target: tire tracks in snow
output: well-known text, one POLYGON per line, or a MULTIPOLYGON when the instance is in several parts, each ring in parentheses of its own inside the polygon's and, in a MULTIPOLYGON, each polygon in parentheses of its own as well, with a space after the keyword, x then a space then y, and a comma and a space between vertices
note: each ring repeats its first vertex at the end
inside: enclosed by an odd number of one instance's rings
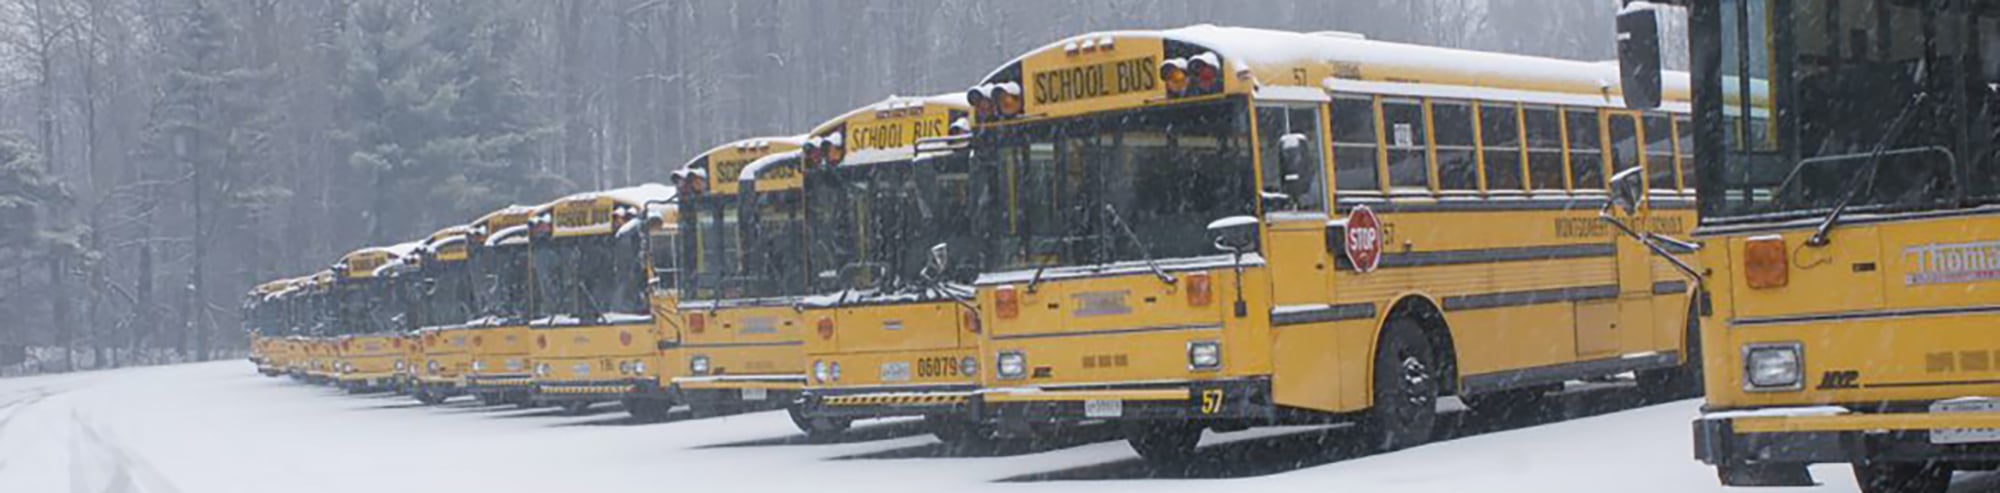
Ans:
POLYGON ((72 409, 71 418, 72 428, 70 472, 71 493, 179 493, 178 489, 169 482, 141 456, 116 439, 114 435, 103 431, 72 409))
MULTIPOLYGON (((11 421, 22 411, 39 403, 45 399, 63 392, 68 389, 53 390, 49 388, 37 387, 3 397, 9 400, 0 403, 0 444, 4 442, 10 428, 11 421)), ((0 471, 4 471, 8 465, 7 457, 0 455, 0 471)))

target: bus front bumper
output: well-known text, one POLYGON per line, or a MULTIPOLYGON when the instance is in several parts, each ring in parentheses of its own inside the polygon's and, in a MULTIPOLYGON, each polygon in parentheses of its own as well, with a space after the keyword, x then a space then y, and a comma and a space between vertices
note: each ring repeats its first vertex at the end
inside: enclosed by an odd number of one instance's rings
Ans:
POLYGON ((771 375, 746 375, 679 377, 672 379, 674 388, 672 392, 677 402, 692 404, 750 404, 755 405, 788 404, 798 400, 806 384, 804 375, 775 374, 771 375))
POLYGON ((1056 388, 997 388, 981 390, 976 408, 978 419, 1006 426, 1122 420, 1205 421, 1276 420, 1276 408, 1271 398, 1271 388, 1269 378, 1253 377, 1176 382, 1169 384, 1122 385, 1116 384, 1082 387, 1056 388))
POLYGON ((339 375, 335 377, 336 386, 343 389, 360 390, 389 389, 395 385, 396 376, 390 372, 381 373, 355 373, 339 375))
POLYGON ((469 394, 505 394, 510 393, 527 394, 532 391, 534 381, 532 375, 524 373, 518 374, 468 374, 463 376, 462 390, 469 394))
MULTIPOLYGON (((1784 470, 1803 476, 1804 465, 1820 463, 1849 463, 1861 461, 1938 461, 1989 465, 2000 461, 2000 410, 1972 412, 1884 412, 1854 413, 1838 407, 1801 408, 1711 412, 1693 422, 1695 458, 1703 463, 1729 469, 1784 470)), ((1754 480, 1750 483, 1794 484, 1799 482, 1754 480)))
POLYGON ((804 390, 800 400, 802 415, 811 418, 843 418, 862 419, 907 416, 948 415, 970 415, 976 403, 976 387, 970 384, 958 385, 949 384, 912 387, 836 388, 815 387, 804 390))
POLYGON ((656 380, 651 378, 574 381, 540 381, 533 384, 532 400, 539 403, 589 402, 600 402, 617 401, 639 396, 656 395, 661 393, 656 380))

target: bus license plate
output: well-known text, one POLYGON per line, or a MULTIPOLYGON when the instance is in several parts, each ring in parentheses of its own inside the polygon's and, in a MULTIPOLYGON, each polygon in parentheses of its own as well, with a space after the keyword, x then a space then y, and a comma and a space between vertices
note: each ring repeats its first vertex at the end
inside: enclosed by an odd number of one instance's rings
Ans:
POLYGON ((1122 400, 1086 400, 1084 403, 1084 413, 1086 417, 1093 418, 1114 418, 1122 416, 1122 400))
POLYGON ((880 381, 887 382, 904 382, 910 380, 910 363, 906 362, 893 362, 882 364, 880 368, 880 381))
MULTIPOLYGON (((1930 431, 1930 441, 1934 444, 1952 444, 2000 442, 2000 429, 1936 429, 1930 431)), ((2000 401, 1980 398, 1978 399, 1958 399, 1934 402, 1930 407, 1930 411, 1938 413, 1961 412, 2000 412, 2000 401)))
POLYGON ((741 398, 745 401, 762 401, 768 399, 767 389, 759 388, 746 388, 741 390, 741 398))

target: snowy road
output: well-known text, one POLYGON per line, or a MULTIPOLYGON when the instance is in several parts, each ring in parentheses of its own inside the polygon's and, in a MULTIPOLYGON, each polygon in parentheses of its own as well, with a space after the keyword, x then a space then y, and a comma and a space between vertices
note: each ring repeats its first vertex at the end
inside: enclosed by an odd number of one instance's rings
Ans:
MULTIPOLYGON (((1185 470, 1157 470, 1142 464, 1124 443, 1080 432, 1073 442, 973 456, 946 449, 911 422, 863 423, 841 443, 807 444, 781 412, 639 424, 612 407, 584 417, 557 416, 553 411, 482 407, 460 399, 432 409, 395 396, 350 396, 285 380, 259 377, 242 361, 46 377, 0 380, 0 492, 154 493, 177 492, 504 492, 813 491, 1072 491, 1108 488, 1213 493, 1224 478, 1230 491, 1481 492, 1719 491, 1711 471, 1688 459, 1693 400, 1639 407, 1628 390, 1617 388, 1565 394, 1556 405, 1575 419, 1552 424, 1487 422, 1470 416, 1453 420, 1446 441, 1394 454, 1360 455, 1333 447, 1347 435, 1338 428, 1263 429, 1204 437, 1201 464, 1185 470)), ((1744 491, 1855 491, 1844 466, 1816 468, 1820 488, 1744 491)), ((1961 474, 1954 493, 2000 492, 2000 476, 1961 474)))

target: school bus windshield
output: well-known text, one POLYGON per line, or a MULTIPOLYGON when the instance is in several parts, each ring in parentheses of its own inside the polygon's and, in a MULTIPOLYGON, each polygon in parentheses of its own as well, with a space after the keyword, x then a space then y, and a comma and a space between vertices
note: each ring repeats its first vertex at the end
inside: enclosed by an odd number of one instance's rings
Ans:
POLYGON ((763 298, 803 294, 807 289, 805 274, 808 270, 804 239, 803 208, 805 199, 801 188, 758 191, 742 196, 753 213, 742 226, 744 243, 741 271, 726 282, 744 298, 763 298))
POLYGON ((1927 209, 1987 202, 2000 197, 1989 135, 1973 129, 1990 128, 2000 65, 1986 61, 2000 39, 1999 19, 1982 10, 1930 10, 1903 2, 1867 2, 1723 0, 1717 5, 1721 62, 1711 79, 1696 82, 1720 88, 1723 123, 1720 142, 1728 155, 1701 161, 1700 179, 1716 181, 1716 187, 1704 187, 1700 199, 1704 222, 1721 223, 1792 218, 1826 213, 1846 199, 1852 212, 1927 209))
POLYGON ((1256 189, 1245 104, 1235 99, 1116 112, 1011 125, 980 133, 974 148, 980 166, 996 169, 1001 183, 999 215, 995 259, 1002 270, 1216 255, 1204 226, 1216 219, 1254 213, 1256 189))
POLYGON ((643 265, 640 261, 638 235, 600 235, 540 240, 532 247, 537 317, 566 316, 587 320, 611 313, 634 314, 649 313, 643 293, 643 265))
POLYGON ((526 246, 518 245, 483 247, 471 256, 473 291, 476 298, 474 305, 482 316, 499 318, 503 323, 513 324, 523 322, 528 304, 528 271, 526 246))
POLYGON ((417 326, 438 326, 462 324, 473 318, 474 308, 469 262, 459 261, 455 262, 433 262, 426 264, 424 275, 427 282, 413 287, 417 292, 413 293, 423 308, 416 322, 417 326))
POLYGON ((952 273, 974 272, 978 263, 974 250, 973 201, 967 160, 960 154, 917 160, 842 167, 808 176, 810 246, 818 272, 813 273, 817 292, 844 289, 877 289, 887 292, 922 291, 924 270, 929 260, 928 250, 939 243, 952 244, 952 273))

